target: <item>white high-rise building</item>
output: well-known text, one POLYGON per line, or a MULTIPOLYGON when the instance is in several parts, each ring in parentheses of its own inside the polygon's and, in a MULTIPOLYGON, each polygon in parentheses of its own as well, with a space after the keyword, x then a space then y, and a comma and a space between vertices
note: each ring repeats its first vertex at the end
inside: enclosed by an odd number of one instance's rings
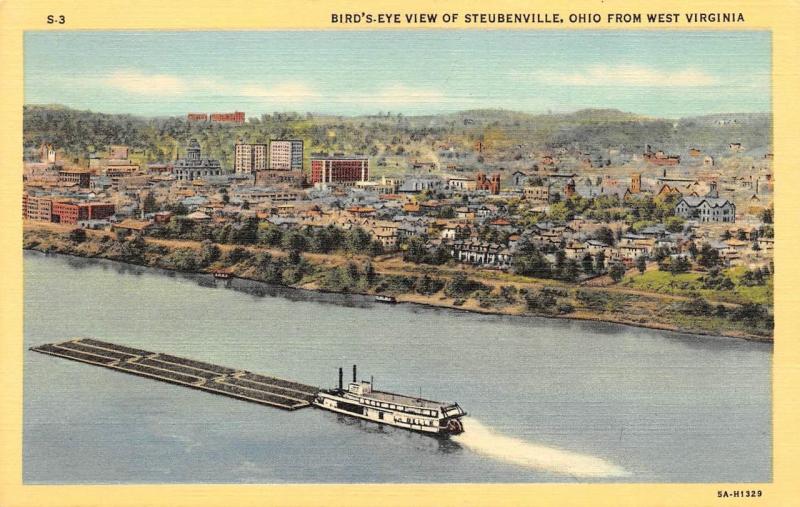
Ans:
POLYGON ((235 146, 234 169, 237 174, 251 174, 257 171, 265 170, 267 166, 267 148, 266 144, 253 144, 237 143, 235 146))
POLYGON ((271 170, 303 170, 303 140, 270 140, 270 163, 269 165, 271 170))

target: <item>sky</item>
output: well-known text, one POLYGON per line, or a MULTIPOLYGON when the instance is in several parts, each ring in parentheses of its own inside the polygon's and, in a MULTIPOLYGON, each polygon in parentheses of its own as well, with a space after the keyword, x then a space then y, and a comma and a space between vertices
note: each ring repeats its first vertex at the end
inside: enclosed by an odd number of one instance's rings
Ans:
POLYGON ((111 31, 25 32, 25 103, 30 104, 58 104, 98 112, 161 116, 201 112, 244 111, 249 116, 288 111, 349 115, 385 113, 434 114, 481 108, 502 108, 534 113, 574 111, 585 108, 613 108, 654 117, 674 118, 717 113, 771 111, 771 33, 764 31, 512 31, 423 30, 417 31, 371 31, 127 32, 111 31))

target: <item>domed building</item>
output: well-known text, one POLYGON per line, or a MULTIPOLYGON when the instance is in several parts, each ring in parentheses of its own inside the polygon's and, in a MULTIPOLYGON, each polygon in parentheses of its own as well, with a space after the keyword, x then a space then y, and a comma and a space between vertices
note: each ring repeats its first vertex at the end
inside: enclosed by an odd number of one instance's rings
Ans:
POLYGON ((201 157, 201 149, 197 140, 192 138, 187 145, 185 158, 176 160, 173 167, 173 174, 177 180, 182 180, 191 181, 195 179, 210 176, 218 176, 222 174, 221 164, 218 160, 201 157))

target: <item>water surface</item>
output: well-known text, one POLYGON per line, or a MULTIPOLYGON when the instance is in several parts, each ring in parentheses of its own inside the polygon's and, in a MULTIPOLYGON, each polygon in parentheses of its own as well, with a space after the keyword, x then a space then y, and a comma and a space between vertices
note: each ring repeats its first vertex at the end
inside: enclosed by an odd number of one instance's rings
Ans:
POLYGON ((83 336, 275 375, 325 387, 336 384, 338 367, 358 363, 361 378, 374 375, 376 388, 460 402, 487 440, 467 445, 361 422, 314 409, 287 412, 26 351, 24 370, 24 482, 29 483, 122 483, 537 482, 613 481, 632 482, 763 482, 771 480, 771 345, 733 339, 687 335, 601 323, 485 315, 413 305, 382 305, 360 296, 321 294, 238 280, 223 283, 205 275, 183 275, 111 262, 25 252, 25 347, 83 336), (540 462, 547 453, 525 459, 505 459, 495 450, 508 441, 598 460, 625 471, 626 476, 580 477, 540 462))

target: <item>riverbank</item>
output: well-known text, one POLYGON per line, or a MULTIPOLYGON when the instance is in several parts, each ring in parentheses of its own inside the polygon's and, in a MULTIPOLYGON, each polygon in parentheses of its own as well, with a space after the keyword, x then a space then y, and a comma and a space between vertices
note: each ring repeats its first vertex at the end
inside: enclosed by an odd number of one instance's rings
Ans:
POLYGON ((622 287, 583 287, 554 281, 505 277, 500 274, 456 266, 432 267, 405 263, 393 256, 377 257, 289 253, 275 249, 149 238, 119 239, 105 231, 85 231, 86 235, 71 236, 71 227, 55 224, 29 222, 24 225, 24 248, 38 251, 114 260, 139 265, 186 272, 207 273, 223 270, 236 277, 292 287, 338 293, 393 294, 398 301, 489 314, 539 316, 614 323, 692 334, 717 335, 767 342, 772 342, 772 318, 763 310, 758 312, 747 306, 695 298, 628 290, 622 287))

